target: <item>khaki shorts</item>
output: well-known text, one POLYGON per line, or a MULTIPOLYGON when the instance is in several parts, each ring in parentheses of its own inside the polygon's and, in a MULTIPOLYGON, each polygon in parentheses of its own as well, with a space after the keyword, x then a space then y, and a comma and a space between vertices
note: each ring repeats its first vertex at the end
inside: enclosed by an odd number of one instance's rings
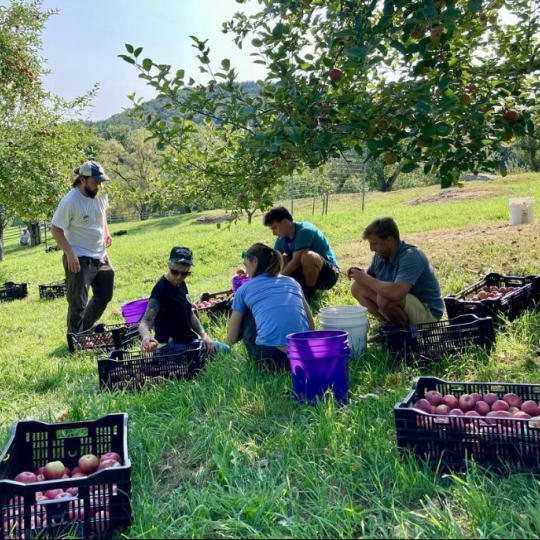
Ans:
POLYGON ((404 311, 408 318, 410 324, 420 324, 434 322, 438 322, 431 312, 427 304, 422 303, 418 298, 410 294, 407 294, 405 301, 404 311))

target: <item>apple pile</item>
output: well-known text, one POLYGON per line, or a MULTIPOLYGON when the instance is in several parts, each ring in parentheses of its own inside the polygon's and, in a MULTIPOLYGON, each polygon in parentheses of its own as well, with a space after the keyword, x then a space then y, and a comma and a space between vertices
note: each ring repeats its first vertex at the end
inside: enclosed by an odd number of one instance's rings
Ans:
POLYGON ((520 287, 511 287, 484 286, 478 291, 476 295, 470 298, 471 301, 478 301, 499 299, 510 294, 520 287))
MULTIPOLYGON (((107 452, 99 457, 92 454, 83 455, 78 461, 77 466, 71 470, 58 460, 49 462, 44 466, 33 471, 22 471, 15 476, 14 481, 26 484, 40 483, 41 490, 34 493, 36 503, 31 508, 31 526, 33 530, 47 525, 47 515, 45 502, 55 500, 69 499, 66 517, 68 521, 84 520, 85 510, 90 513, 92 530, 99 532, 107 529, 110 524, 110 514, 109 497, 118 495, 117 484, 94 485, 89 488, 90 493, 89 506, 86 510, 84 499, 78 499, 78 487, 74 486, 63 488, 48 489, 46 483, 64 479, 74 479, 87 476, 104 469, 122 467, 122 458, 117 452, 107 452)), ((24 529, 24 496, 16 496, 11 499, 4 514, 2 522, 4 533, 9 536, 14 535, 18 538, 23 536, 16 532, 24 529)))
MULTIPOLYGON (((532 427, 540 427, 540 407, 535 400, 523 400, 514 393, 506 393, 501 399, 494 393, 487 393, 482 396, 478 393, 464 394, 458 397, 450 394, 445 395, 435 390, 431 390, 426 393, 425 398, 421 398, 413 405, 413 409, 426 413, 438 415, 434 423, 449 423, 448 416, 461 416, 469 418, 477 418, 476 423, 478 427, 493 425, 497 425, 500 419, 507 419, 511 418, 527 420, 532 427)), ((426 423, 420 420, 419 425, 427 427, 426 423)))
POLYGON ((223 302, 223 299, 211 299, 211 300, 194 303, 192 305, 194 309, 200 309, 209 308, 213 306, 222 302, 223 302))

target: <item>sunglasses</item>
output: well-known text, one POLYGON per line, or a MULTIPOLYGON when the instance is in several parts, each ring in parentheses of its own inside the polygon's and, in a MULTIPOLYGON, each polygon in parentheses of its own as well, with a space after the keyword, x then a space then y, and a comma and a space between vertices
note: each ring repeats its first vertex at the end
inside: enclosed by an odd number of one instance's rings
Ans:
POLYGON ((181 275, 182 277, 186 277, 190 275, 191 273, 191 271, 179 271, 174 269, 170 269, 171 274, 175 276, 181 275))
POLYGON ((242 251, 241 256, 242 258, 246 258, 251 259, 255 257, 256 256, 246 251, 242 251))

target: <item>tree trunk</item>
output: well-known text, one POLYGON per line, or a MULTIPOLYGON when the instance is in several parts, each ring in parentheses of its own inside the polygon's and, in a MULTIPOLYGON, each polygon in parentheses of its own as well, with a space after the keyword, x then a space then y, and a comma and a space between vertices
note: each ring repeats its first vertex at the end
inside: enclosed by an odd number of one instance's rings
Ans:
POLYGON ((4 228, 0 221, 0 261, 3 261, 4 259, 4 228))
POLYGON ((401 165, 394 171, 394 173, 387 178, 386 178, 384 174, 384 168, 382 171, 378 171, 377 174, 378 191, 383 192, 390 192, 401 171, 401 165))
POLYGON ((529 157, 530 165, 534 173, 535 172, 540 172, 540 161, 536 156, 536 149, 531 149, 529 152, 529 157))
POLYGON ((247 223, 250 224, 252 223, 252 218, 256 210, 252 210, 254 211, 246 211, 247 217, 247 223))
POLYGON ((27 224, 28 226, 28 230, 30 234, 30 245, 32 246, 36 246, 41 244, 41 230, 39 222, 31 222, 27 224))
POLYGON ((142 201, 139 214, 140 216, 140 220, 143 221, 148 219, 149 217, 148 209, 147 207, 147 203, 142 201))

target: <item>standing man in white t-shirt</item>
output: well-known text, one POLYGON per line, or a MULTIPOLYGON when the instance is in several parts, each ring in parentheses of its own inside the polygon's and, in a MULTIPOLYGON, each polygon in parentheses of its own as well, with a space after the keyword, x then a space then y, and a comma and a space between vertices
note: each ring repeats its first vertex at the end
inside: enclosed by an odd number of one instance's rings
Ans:
POLYGON ((69 333, 78 333, 92 328, 96 322, 100 318, 113 295, 114 271, 105 249, 112 244, 112 238, 109 232, 106 215, 106 211, 109 207, 107 194, 97 197, 101 183, 109 180, 101 165, 94 161, 87 161, 73 171, 76 175, 71 189, 60 202, 51 221, 51 232, 57 243, 63 251, 63 262, 66 278, 66 296, 68 303, 67 325, 69 333), (94 295, 88 303, 88 291, 91 286, 94 295))

